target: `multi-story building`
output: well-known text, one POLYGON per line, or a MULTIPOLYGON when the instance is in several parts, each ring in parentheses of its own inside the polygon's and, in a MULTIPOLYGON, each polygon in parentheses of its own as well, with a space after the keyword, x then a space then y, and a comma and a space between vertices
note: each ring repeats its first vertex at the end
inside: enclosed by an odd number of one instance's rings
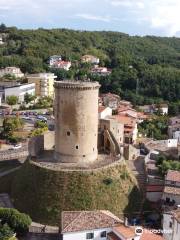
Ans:
POLYGON ((14 67, 5 67, 7 68, 0 69, 0 77, 2 77, 6 75, 11 75, 17 78, 21 78, 25 76, 24 75, 21 71, 20 68, 14 67))
POLYGON ((17 96, 18 98, 18 102, 20 103, 24 102, 24 98, 25 94, 35 95, 35 84, 33 83, 29 83, 31 84, 21 84, 10 87, 8 87, 4 89, 4 94, 5 100, 6 102, 7 97, 10 96, 17 96))
MULTIPOLYGON (((153 231, 139 227, 129 226, 113 214, 111 212, 103 210, 97 211, 77 211, 63 212, 61 219, 62 227, 61 225, 62 232, 61 232, 63 240, 85 240, 89 239, 94 240, 163 240, 164 238, 160 235, 153 233, 153 231)), ((175 240, 177 239, 172 239, 175 240)))
POLYGON ((180 116, 178 116, 176 117, 170 118, 169 123, 168 130, 168 134, 169 138, 177 139, 179 144, 180 142, 180 116))
POLYGON ((137 120, 135 118, 122 114, 123 115, 118 114, 120 115, 115 115, 111 117, 117 120, 115 121, 117 121, 122 124, 124 125, 124 142, 128 144, 132 144, 136 143, 138 132, 137 124, 137 120))
POLYGON ((164 231, 163 236, 165 240, 179 240, 180 238, 180 209, 179 207, 175 210, 164 212, 163 217, 163 229, 164 231))
POLYGON ((175 206, 180 205, 180 171, 169 170, 165 178, 165 185, 162 198, 165 206, 175 206))
POLYGON ((53 97, 54 95, 54 82, 56 78, 56 76, 52 73, 38 73, 40 74, 35 74, 27 75, 28 83, 35 83, 35 94, 38 96, 48 96, 53 97))

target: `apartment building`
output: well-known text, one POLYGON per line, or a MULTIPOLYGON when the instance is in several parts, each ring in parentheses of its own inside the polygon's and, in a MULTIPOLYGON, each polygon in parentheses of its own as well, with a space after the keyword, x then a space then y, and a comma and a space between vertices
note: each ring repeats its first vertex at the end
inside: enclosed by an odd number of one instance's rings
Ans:
POLYGON ((48 96, 53 97, 54 95, 54 82, 57 77, 52 73, 38 73, 40 74, 35 74, 27 75, 28 83, 35 83, 35 94, 38 96, 48 96))

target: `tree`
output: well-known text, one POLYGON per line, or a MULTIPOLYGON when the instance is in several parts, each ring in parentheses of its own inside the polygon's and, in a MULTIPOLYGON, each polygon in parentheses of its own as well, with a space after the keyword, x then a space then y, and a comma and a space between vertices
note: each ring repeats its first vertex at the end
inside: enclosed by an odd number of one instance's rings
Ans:
POLYGON ((2 225, 0 222, 0 240, 7 240, 12 237, 14 233, 12 229, 6 224, 2 225))
POLYGON ((39 121, 36 121, 34 126, 36 127, 34 128, 48 128, 48 127, 47 123, 46 123, 42 121, 38 120, 39 121))
POLYGON ((17 104, 18 102, 18 97, 17 96, 11 95, 12 96, 7 96, 6 101, 8 105, 12 106, 17 104))
POLYGON ((27 104, 35 100, 37 98, 35 97, 37 96, 26 93, 24 96, 24 100, 26 104, 27 104))
POLYGON ((20 235, 22 235, 28 232, 29 227, 32 221, 30 217, 26 214, 20 213, 18 210, 14 209, 4 208, 0 208, 0 217, 2 224, 7 224, 10 228, 11 229, 16 233, 20 235))
POLYGON ((3 121, 3 130, 2 134, 4 138, 11 139, 13 138, 14 131, 16 131, 23 128, 24 124, 24 122, 21 118, 17 117, 6 117, 3 121))

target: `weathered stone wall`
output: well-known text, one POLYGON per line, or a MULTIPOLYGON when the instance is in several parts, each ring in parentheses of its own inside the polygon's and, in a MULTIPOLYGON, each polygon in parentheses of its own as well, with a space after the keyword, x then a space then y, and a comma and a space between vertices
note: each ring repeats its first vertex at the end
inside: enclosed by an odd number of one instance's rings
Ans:
POLYGON ((98 99, 99 85, 98 83, 84 82, 68 82, 56 82, 55 85, 55 150, 56 160, 63 162, 86 162, 93 161, 97 159, 97 149, 98 127, 98 99))

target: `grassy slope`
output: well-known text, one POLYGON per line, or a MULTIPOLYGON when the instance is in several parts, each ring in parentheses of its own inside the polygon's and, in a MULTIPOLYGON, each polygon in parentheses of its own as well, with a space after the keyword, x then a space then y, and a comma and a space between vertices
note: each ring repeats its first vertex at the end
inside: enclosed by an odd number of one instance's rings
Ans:
POLYGON ((108 209, 119 216, 123 211, 130 212, 134 210, 137 211, 138 206, 138 202, 140 195, 133 180, 127 172, 126 166, 117 166, 102 170, 98 172, 94 173, 68 172, 57 172, 39 168, 26 162, 22 169, 18 173, 13 182, 12 189, 12 195, 15 205, 18 209, 31 215, 33 220, 48 224, 59 224, 60 220, 61 210, 83 210, 104 209, 108 209), (103 182, 108 178, 112 178, 112 183, 108 185, 103 182))

